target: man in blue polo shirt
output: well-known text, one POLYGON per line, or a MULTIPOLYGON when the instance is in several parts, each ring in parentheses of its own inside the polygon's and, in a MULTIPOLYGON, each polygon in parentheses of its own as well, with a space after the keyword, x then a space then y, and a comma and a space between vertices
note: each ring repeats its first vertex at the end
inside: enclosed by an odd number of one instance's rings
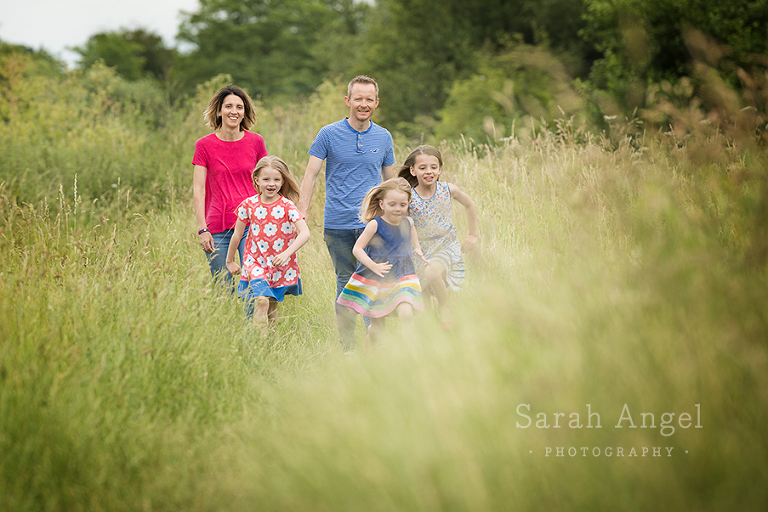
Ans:
MULTIPOLYGON (((319 132, 309 151, 309 161, 301 184, 299 209, 306 217, 316 181, 321 170, 323 161, 326 160, 326 196, 324 214, 324 238, 332 260, 337 279, 336 298, 340 293, 357 267, 357 261, 352 252, 352 248, 365 226, 359 216, 364 197, 371 188, 392 177, 395 160, 392 137, 388 131, 372 122, 371 117, 379 103, 377 82, 366 76, 357 76, 349 83, 345 103, 350 109, 349 117, 323 127, 319 132)), ((341 345, 345 353, 353 352, 355 343, 354 334, 356 315, 334 301, 336 317, 341 345)))

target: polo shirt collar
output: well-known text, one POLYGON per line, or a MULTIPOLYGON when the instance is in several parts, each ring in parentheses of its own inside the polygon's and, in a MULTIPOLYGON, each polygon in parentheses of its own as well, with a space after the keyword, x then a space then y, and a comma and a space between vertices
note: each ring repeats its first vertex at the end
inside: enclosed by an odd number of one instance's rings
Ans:
POLYGON ((373 128, 374 124, 374 122, 369 120, 370 124, 369 123, 369 128, 362 132, 360 132, 351 127, 351 126, 348 121, 348 117, 344 117, 344 123, 349 130, 356 134, 366 134, 373 128))

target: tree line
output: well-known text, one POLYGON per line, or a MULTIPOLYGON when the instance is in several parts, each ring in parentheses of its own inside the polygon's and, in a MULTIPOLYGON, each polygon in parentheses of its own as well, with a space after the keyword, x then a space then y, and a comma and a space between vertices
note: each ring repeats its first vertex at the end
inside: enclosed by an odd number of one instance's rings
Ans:
MULTIPOLYGON (((128 80, 148 80, 165 87, 171 100, 193 94, 197 85, 217 75, 229 74, 235 82, 268 104, 283 104, 308 96, 325 80, 365 73, 376 78, 381 86, 381 123, 408 136, 503 138, 536 122, 550 122, 568 115, 596 129, 604 126, 607 118, 630 117, 664 93, 667 100, 681 102, 702 96, 695 63, 704 63, 735 90, 748 89, 750 77, 763 76, 768 64, 768 0, 443 0, 381 0, 371 3, 349 0, 201 0, 198 11, 183 13, 178 40, 184 51, 166 46, 159 36, 143 29, 124 29, 92 35, 83 46, 74 49, 80 54, 79 67, 86 69, 101 61, 128 80)), ((63 67, 48 55, 41 56, 52 72, 63 67)), ((754 107, 762 111, 766 98, 753 98, 754 107)))

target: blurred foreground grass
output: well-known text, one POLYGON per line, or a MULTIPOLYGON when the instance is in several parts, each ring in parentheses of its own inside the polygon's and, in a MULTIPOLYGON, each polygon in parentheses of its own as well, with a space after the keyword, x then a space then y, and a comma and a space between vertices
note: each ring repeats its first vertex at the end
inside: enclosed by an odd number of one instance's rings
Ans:
POLYGON ((0 187, 0 510, 31 510, 764 510, 768 503, 768 442, 766 438, 768 307, 768 162, 763 151, 720 146, 720 157, 702 165, 687 158, 695 148, 671 147, 652 141, 609 148, 605 140, 574 144, 567 130, 548 138, 509 141, 505 147, 446 146, 444 179, 461 185, 478 203, 483 243, 468 258, 468 285, 454 301, 455 329, 443 332, 427 314, 420 317, 414 346, 393 338, 384 350, 341 356, 332 315, 333 276, 316 218, 311 242, 300 253, 306 295, 287 300, 272 336, 262 340, 243 319, 238 302, 214 289, 193 233, 191 208, 146 209, 118 189, 109 210, 61 196, 26 205, 0 187), (625 403, 638 427, 642 412, 654 414, 655 428, 617 427, 625 403), (599 413, 601 428, 569 428, 575 412, 586 427, 588 410, 599 413), (674 434, 662 435, 662 413, 674 413, 674 434), (681 413, 692 415, 691 428, 680 428, 681 413), (702 428, 696 428, 698 403, 702 428))

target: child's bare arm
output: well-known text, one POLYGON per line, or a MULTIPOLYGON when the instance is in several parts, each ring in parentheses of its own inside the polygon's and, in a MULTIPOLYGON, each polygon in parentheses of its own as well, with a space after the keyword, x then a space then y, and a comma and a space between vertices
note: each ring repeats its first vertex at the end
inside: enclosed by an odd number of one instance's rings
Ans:
POLYGON ((240 265, 234 262, 234 256, 245 230, 245 224, 242 220, 238 219, 235 225, 234 232, 230 240, 225 262, 228 270, 232 275, 240 273, 240 265))
POLYGON ((410 223, 411 229, 411 241, 414 251, 426 264, 430 263, 426 259, 420 246, 416 229, 412 219, 407 216, 406 220, 410 223))
POLYGON ((389 262, 377 263, 370 258, 364 250, 373 237, 377 230, 377 222, 372 219, 366 226, 363 232, 357 240, 352 251, 354 256, 364 265, 377 275, 383 278, 387 272, 388 273, 392 266, 389 262))
POLYGON ((303 218, 294 223, 297 233, 296 237, 286 250, 277 255, 273 259, 273 265, 279 267, 289 261, 290 257, 300 249, 310 238, 310 232, 306 222, 303 218))
POLYGON ((469 252, 474 248, 477 242, 478 230, 476 207, 474 202, 467 194, 462 191, 454 184, 449 184, 449 188, 451 193, 451 197, 456 200, 465 207, 467 215, 468 225, 468 235, 462 242, 461 246, 462 252, 469 252))

